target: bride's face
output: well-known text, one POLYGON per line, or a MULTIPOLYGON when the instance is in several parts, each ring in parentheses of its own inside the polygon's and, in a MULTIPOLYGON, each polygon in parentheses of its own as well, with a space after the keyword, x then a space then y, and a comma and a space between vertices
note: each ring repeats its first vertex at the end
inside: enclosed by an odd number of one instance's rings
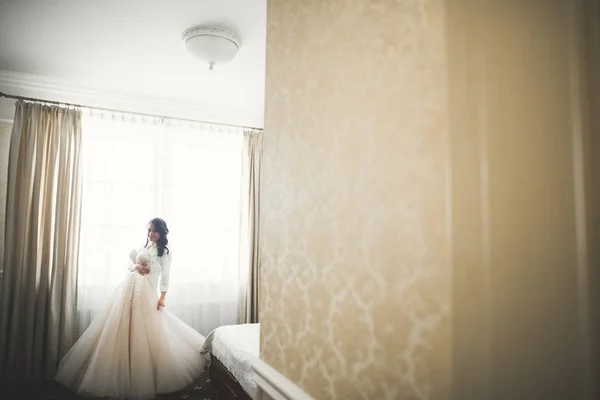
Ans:
POLYGON ((156 243, 157 241, 160 237, 160 233, 156 232, 153 224, 149 224, 148 227, 148 240, 153 243, 156 243))

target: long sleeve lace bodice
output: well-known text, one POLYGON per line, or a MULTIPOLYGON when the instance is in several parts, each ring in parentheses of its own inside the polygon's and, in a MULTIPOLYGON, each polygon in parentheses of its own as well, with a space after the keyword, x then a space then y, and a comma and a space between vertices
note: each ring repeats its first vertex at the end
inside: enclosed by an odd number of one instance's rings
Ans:
POLYGON ((130 254, 130 260, 129 271, 135 271, 135 265, 143 260, 148 260, 148 266, 151 272, 146 277, 150 282, 151 286, 161 292, 167 292, 169 287, 169 275, 172 256, 171 251, 165 250, 163 256, 159 257, 158 254, 158 249, 154 245, 149 248, 140 247, 142 248, 132 250, 130 254))

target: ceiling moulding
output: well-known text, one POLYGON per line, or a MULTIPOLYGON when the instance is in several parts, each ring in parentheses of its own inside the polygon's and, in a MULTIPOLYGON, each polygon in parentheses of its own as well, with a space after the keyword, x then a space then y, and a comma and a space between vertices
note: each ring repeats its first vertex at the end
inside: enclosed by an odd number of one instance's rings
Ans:
POLYGON ((245 113, 238 108, 230 107, 219 107, 167 99, 108 92, 72 85, 64 80, 45 77, 37 75, 4 70, 0 70, 0 91, 13 95, 23 96, 79 104, 94 107, 152 114, 168 117, 194 119, 208 122, 234 124, 246 126, 255 126, 248 117, 243 117, 245 113))

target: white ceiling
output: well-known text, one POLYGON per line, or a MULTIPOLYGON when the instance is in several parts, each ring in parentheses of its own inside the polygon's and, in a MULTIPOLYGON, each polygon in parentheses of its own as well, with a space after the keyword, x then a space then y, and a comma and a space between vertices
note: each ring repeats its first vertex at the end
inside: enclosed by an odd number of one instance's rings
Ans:
MULTIPOLYGON (((93 104, 111 108, 116 105, 134 111, 160 113, 172 116, 259 127, 263 126, 266 24, 266 0, 0 0, 0 78, 5 78, 0 80, 0 91, 20 92, 29 95, 38 86, 59 93, 62 86, 69 88, 64 92, 85 94, 93 104), (209 71, 207 66, 187 53, 181 41, 181 35, 185 29, 200 24, 212 24, 232 29, 241 39, 241 50, 232 62, 209 71)), ((56 94, 64 101, 66 95, 56 94)), ((71 95, 75 99, 86 97, 71 95)))

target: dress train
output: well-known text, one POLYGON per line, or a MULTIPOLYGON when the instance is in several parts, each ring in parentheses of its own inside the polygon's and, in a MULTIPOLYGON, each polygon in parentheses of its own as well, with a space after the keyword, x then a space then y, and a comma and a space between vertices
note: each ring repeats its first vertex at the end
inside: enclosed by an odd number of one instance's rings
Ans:
POLYGON ((183 389, 197 378, 206 366, 207 360, 200 354, 205 338, 166 309, 157 312, 158 295, 146 278, 135 271, 128 274, 124 282, 116 289, 113 300, 105 310, 95 318, 90 326, 61 360, 55 380, 81 395, 87 396, 142 400, 155 398, 156 394, 173 392, 183 389))

